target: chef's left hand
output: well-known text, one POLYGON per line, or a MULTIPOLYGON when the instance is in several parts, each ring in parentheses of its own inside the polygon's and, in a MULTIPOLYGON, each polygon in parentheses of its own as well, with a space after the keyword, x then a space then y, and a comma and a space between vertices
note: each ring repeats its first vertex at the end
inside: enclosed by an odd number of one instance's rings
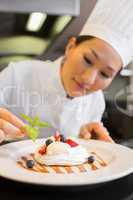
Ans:
POLYGON ((110 137, 109 133, 106 128, 105 128, 101 122, 91 122, 93 123, 89 123, 81 127, 79 136, 81 137, 79 138, 88 139, 95 139, 104 141, 112 143, 114 142, 112 138, 110 137))

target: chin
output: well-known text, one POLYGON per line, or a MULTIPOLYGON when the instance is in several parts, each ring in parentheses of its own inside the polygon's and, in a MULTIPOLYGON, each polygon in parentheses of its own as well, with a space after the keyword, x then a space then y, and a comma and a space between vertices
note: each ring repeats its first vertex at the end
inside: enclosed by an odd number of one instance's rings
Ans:
POLYGON ((77 91, 79 92, 75 91, 72 91, 72 93, 71 91, 69 95, 72 97, 78 97, 86 95, 86 92, 82 91, 81 92, 77 91))
POLYGON ((70 88, 68 93, 70 97, 79 97, 87 95, 94 92, 96 91, 90 90, 92 89, 88 90, 83 90, 82 88, 82 90, 78 88, 79 89, 75 88, 71 88, 71 90, 70 88))

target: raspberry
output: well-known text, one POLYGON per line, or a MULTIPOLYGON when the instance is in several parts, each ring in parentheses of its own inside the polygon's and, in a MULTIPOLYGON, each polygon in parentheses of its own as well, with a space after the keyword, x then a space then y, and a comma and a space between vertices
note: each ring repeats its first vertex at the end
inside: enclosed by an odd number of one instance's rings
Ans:
POLYGON ((75 147, 79 145, 79 144, 74 141, 70 139, 67 139, 66 142, 68 144, 72 147, 75 147))
POLYGON ((44 146, 38 151, 41 155, 44 155, 46 152, 47 148, 48 147, 44 146))

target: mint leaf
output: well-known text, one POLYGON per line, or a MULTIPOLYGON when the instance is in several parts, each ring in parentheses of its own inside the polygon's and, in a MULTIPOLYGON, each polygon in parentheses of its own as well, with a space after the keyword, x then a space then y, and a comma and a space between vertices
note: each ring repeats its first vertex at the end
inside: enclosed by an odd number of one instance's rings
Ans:
POLYGON ((39 121, 40 117, 39 116, 35 116, 32 123, 32 126, 38 126, 39 121))
POLYGON ((34 141, 38 138, 39 132, 39 130, 30 126, 31 125, 26 125, 25 128, 28 135, 30 139, 32 139, 34 141))
POLYGON ((50 125, 46 122, 40 122, 39 121, 38 126, 42 128, 43 127, 50 127, 50 125))
POLYGON ((40 131, 39 129, 45 127, 50 127, 49 123, 45 122, 40 122, 40 118, 39 116, 35 116, 33 119, 28 116, 24 114, 20 114, 22 115, 20 116, 31 124, 27 124, 24 128, 29 138, 33 140, 34 141, 38 138, 40 131))
POLYGON ((32 124, 33 120, 28 116, 24 114, 21 114, 21 117, 27 121, 32 124))

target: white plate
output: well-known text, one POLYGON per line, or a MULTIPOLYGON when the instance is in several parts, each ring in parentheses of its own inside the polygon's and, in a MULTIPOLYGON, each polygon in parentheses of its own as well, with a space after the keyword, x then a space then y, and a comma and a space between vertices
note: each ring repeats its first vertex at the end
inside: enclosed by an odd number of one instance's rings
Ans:
POLYGON ((59 174, 47 173, 47 174, 29 171, 18 166, 16 162, 21 156, 35 151, 35 149, 45 140, 39 139, 34 143, 30 140, 21 141, 8 144, 4 145, 0 147, 0 176, 8 178, 14 180, 22 182, 42 185, 55 186, 77 186, 90 185, 102 183, 114 180, 127 175, 133 172, 133 150, 123 146, 116 144, 110 144, 105 142, 97 141, 93 140, 87 141, 80 140, 80 143, 90 150, 94 151, 103 157, 102 158, 108 162, 108 166, 95 171, 85 172, 74 174, 59 174))

